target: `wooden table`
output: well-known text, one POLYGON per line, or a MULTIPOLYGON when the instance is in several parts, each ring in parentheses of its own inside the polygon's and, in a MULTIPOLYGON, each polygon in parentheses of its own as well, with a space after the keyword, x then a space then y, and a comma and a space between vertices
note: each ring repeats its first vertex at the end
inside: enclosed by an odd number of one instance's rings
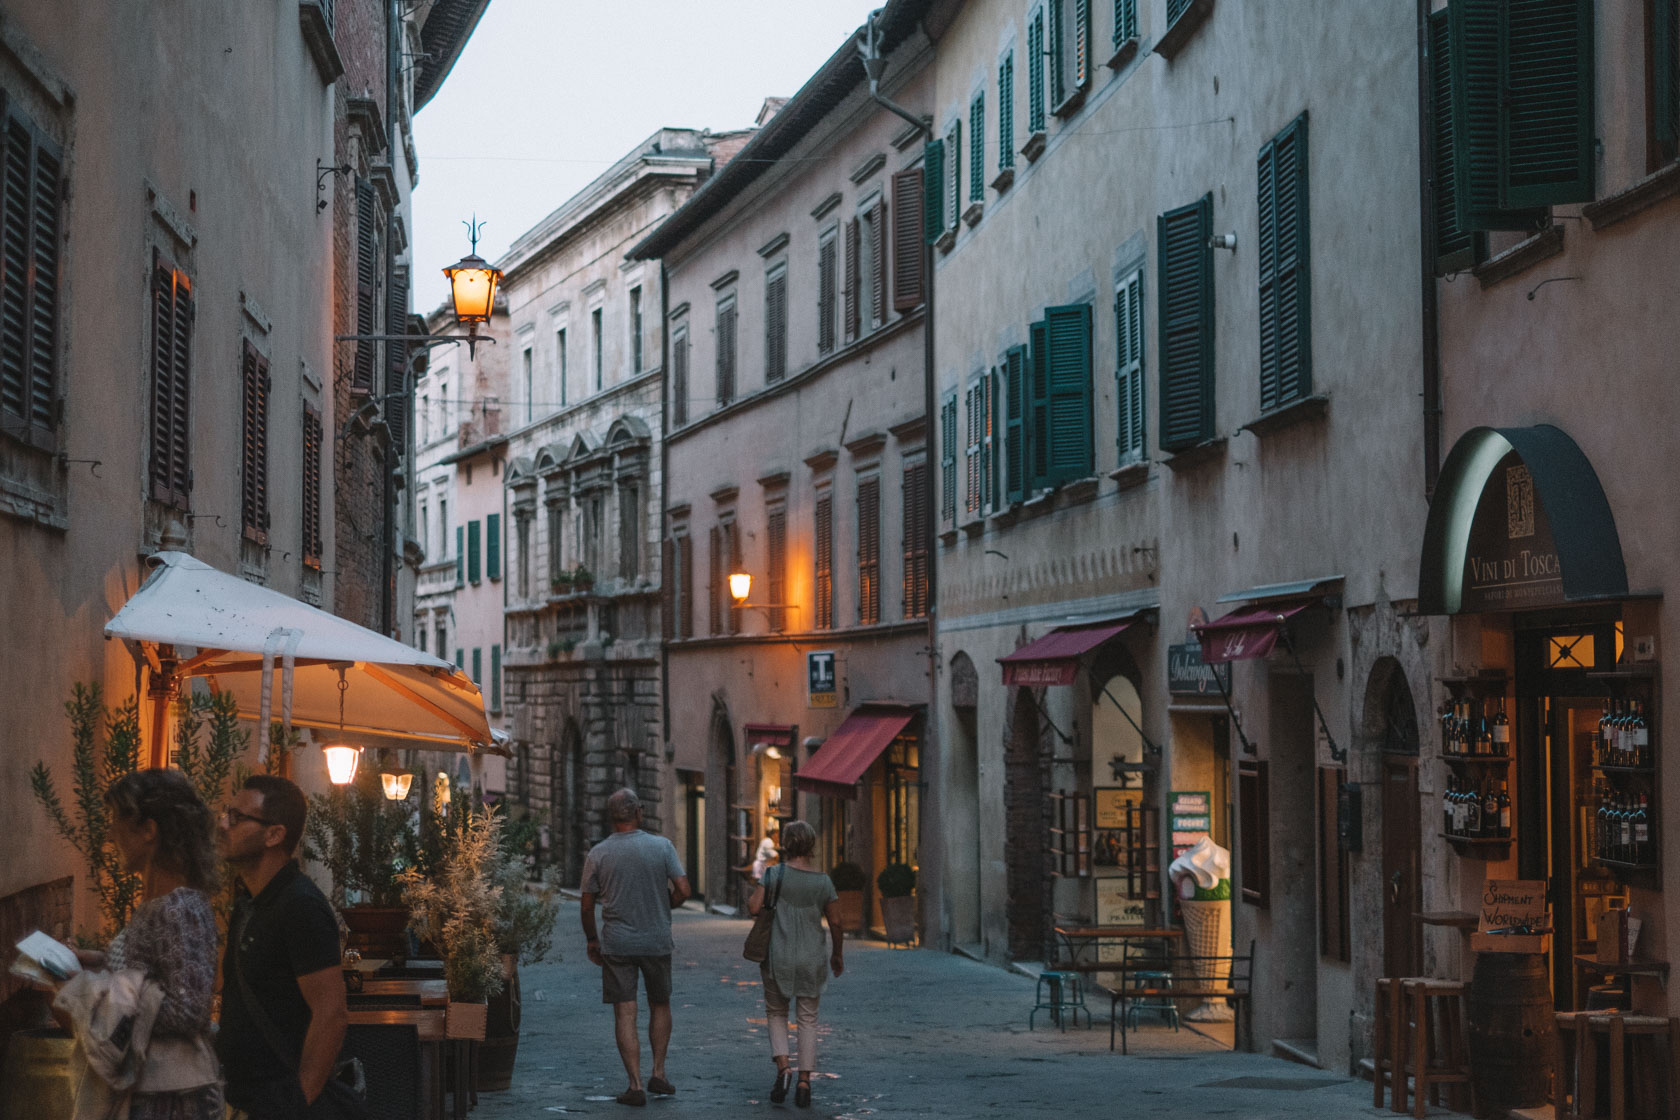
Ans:
POLYGON ((363 980, 361 994, 367 996, 418 996, 422 1007, 445 1007, 448 1001, 447 983, 442 980, 419 980, 370 977, 363 980))
POLYGON ((1646 958, 1637 957, 1622 963, 1598 961, 1595 954, 1578 954, 1573 957, 1576 967, 1582 970, 1602 975, 1619 974, 1634 976, 1652 976, 1657 978, 1665 991, 1670 967, 1668 962, 1646 958))
POLYGON ((1119 971, 1120 961, 1107 962, 1085 958, 1082 954, 1088 950, 1094 952, 1101 941, 1160 941, 1169 954, 1175 951, 1177 942, 1183 935, 1180 929, 1119 926, 1055 926, 1054 933, 1067 951, 1066 962, 1055 966, 1060 969, 1083 972, 1119 971))
POLYGON ((424 1094, 427 1104, 426 1117, 441 1118, 444 1113, 443 1101, 444 1093, 443 1061, 453 1059, 457 1071, 454 1095, 454 1117, 458 1120, 466 1116, 466 1096, 461 1072, 466 1045, 445 1038, 445 1010, 440 1007, 423 1007, 419 1009, 358 1009, 353 1003, 348 1010, 348 1023, 352 1025, 381 1026, 412 1026, 416 1028, 426 1084, 424 1094))

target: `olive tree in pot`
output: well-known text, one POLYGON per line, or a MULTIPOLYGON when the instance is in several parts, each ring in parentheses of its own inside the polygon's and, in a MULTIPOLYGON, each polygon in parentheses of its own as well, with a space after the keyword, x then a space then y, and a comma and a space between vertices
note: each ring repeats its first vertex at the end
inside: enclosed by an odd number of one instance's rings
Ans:
POLYGON ((557 893, 550 878, 545 877, 540 888, 527 889, 528 872, 526 850, 516 826, 501 829, 501 852, 495 875, 500 890, 495 927, 503 984, 501 992, 489 999, 486 1037, 480 1049, 476 1085, 477 1091, 498 1091, 510 1088, 518 1046, 521 1017, 521 995, 518 966, 534 964, 546 958, 550 952, 557 914, 557 893))
POLYGON ((503 990, 504 979, 496 932, 502 892, 497 876, 501 854, 497 841, 499 821, 493 808, 476 813, 456 835, 428 873, 412 867, 398 876, 402 897, 411 912, 409 930, 439 946, 443 950, 449 1001, 445 1032, 450 1038, 485 1039, 489 1000, 503 990))
POLYGON ((350 946, 366 956, 402 958, 408 956, 406 934, 410 916, 397 877, 410 860, 404 855, 412 845, 406 805, 385 800, 379 785, 378 771, 369 767, 363 768, 351 785, 334 787, 329 793, 313 795, 307 819, 304 856, 326 867, 332 880, 332 899, 350 932, 350 946))
POLYGON ((843 861, 831 868, 830 877, 836 890, 841 911, 842 927, 847 932, 861 932, 864 928, 863 901, 868 878, 862 867, 853 862, 843 861))
POLYGON ((915 940, 915 898, 916 874, 913 868, 901 861, 887 865, 877 877, 877 885, 881 898, 881 910, 886 939, 890 943, 909 943, 915 940))

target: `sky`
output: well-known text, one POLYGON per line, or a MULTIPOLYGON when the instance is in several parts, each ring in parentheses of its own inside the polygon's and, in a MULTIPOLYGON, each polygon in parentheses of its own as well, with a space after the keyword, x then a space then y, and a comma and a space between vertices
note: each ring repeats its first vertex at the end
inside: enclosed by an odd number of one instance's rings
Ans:
POLYGON ((792 95, 882 0, 498 0, 493 0, 437 96, 417 113, 413 124, 420 174, 413 201, 414 308, 428 313, 448 297, 441 269, 468 252, 466 221, 475 214, 483 224, 479 254, 494 262, 512 242, 661 126, 729 130, 752 125, 765 97, 792 95))

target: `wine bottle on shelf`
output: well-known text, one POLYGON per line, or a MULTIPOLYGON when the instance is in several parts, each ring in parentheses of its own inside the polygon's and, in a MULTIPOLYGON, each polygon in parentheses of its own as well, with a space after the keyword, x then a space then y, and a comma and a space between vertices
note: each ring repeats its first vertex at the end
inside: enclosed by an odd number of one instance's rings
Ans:
POLYGON ((1471 838, 1479 838, 1481 834, 1481 803, 1479 795, 1473 786, 1465 790, 1465 823, 1464 830, 1466 835, 1471 838))
POLYGON ((1653 851, 1650 840, 1648 799, 1646 794, 1641 794, 1634 816, 1635 848, 1636 862, 1643 863, 1655 862, 1653 858, 1653 851))
POLYGON ((1500 782, 1496 800, 1498 817, 1498 835, 1502 838, 1509 839, 1511 835, 1511 804, 1505 782, 1500 782))
POLYGON ((1493 753, 1501 757, 1509 755, 1510 731, 1508 718, 1505 710, 1504 697, 1498 699, 1498 706, 1493 722, 1492 731, 1493 753))
POLYGON ((1634 765, 1644 767, 1651 766, 1649 731, 1643 702, 1636 701, 1633 728, 1635 761, 1634 765))
POLYGON ((1449 774, 1442 797, 1443 827, 1444 834, 1450 836, 1454 831, 1454 777, 1449 774))
POLYGON ((1609 763, 1611 731, 1611 703, 1607 698, 1603 703, 1602 713, 1598 724, 1599 732, 1597 744, 1597 761, 1599 765, 1605 765, 1609 763))
POLYGON ((1483 788, 1482 795, 1481 820, 1482 824, 1482 836, 1489 838, 1496 838, 1500 835, 1498 826, 1499 818, 1498 805, 1493 785, 1489 783, 1483 788))
POLYGON ((1597 808, 1594 815, 1594 831, 1593 856, 1597 858, 1609 859, 1608 802, 1606 791, 1601 784, 1597 790, 1597 808))

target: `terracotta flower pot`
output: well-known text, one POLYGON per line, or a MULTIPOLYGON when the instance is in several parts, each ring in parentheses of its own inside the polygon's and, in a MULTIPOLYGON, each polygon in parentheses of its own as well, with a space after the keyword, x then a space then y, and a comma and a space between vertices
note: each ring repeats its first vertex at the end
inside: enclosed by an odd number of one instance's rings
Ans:
POLYGON ((886 938, 889 943, 909 943, 915 940, 916 929, 915 914, 915 896, 884 897, 881 900, 881 914, 886 938))
POLYGON ((840 907, 842 930, 849 932, 861 932, 864 928, 863 903, 863 891, 858 890, 836 892, 840 907))
POLYGON ((489 1005, 484 1002, 457 1002, 452 1000, 447 1004, 446 1023, 446 1037, 453 1039, 483 1041, 486 1035, 489 1005))
POLYGON ((479 1049, 476 1086, 479 1091, 500 1091, 510 1089, 518 1046, 521 1017, 521 998, 517 958, 512 955, 502 955, 504 984, 503 991, 489 1000, 485 1038, 479 1049))

